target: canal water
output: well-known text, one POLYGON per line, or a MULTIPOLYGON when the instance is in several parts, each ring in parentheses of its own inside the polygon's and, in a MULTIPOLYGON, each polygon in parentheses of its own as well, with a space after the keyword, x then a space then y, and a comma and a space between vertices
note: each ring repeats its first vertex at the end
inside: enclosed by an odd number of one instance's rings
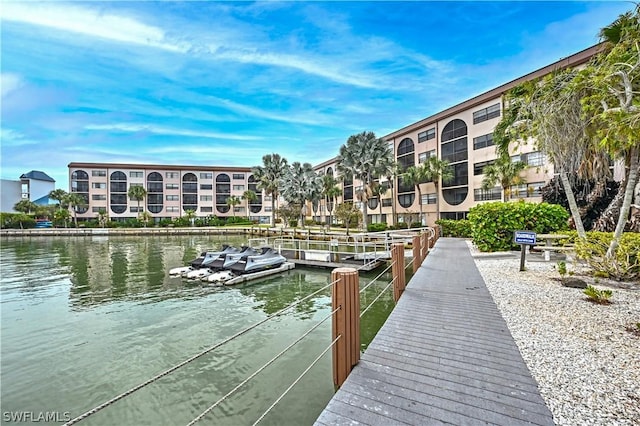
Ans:
MULTIPOLYGON (((330 270, 297 268, 284 274, 232 287, 221 287, 169 277, 168 270, 186 264, 204 250, 219 248, 223 243, 246 244, 244 237, 214 236, 146 236, 142 237, 67 237, 2 239, 0 251, 1 387, 2 423, 47 417, 64 421, 77 416, 231 336, 330 283, 330 270)), ((331 301, 329 288, 301 304, 83 420, 80 425, 172 425, 187 424, 331 313, 331 301)), ((199 424, 252 425, 331 342, 331 323, 329 319, 204 417, 199 424)), ((259 423, 266 425, 311 425, 334 393, 330 350, 259 423)), ((393 308, 392 293, 388 290, 362 317, 363 348, 368 344, 393 308)), ((363 310, 392 279, 386 273, 363 293, 361 302, 363 310)), ((380 271, 361 275, 360 287, 367 285, 380 271)))

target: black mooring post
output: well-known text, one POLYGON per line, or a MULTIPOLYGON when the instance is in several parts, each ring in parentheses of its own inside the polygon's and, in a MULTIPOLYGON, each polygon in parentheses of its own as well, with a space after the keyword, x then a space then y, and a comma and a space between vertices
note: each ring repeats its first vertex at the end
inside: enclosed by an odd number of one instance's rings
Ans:
POLYGON ((520 271, 525 271, 525 261, 526 249, 526 245, 524 244, 520 244, 521 249, 520 266, 520 271))

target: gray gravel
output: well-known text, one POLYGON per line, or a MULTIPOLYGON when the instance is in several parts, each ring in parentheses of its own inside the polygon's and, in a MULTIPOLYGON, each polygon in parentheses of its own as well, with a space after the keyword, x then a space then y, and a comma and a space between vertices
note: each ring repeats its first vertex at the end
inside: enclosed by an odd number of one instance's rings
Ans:
POLYGON ((519 254, 507 253, 487 255, 480 253, 469 243, 477 266, 491 294, 503 316, 533 376, 538 382, 541 393, 552 413, 557 425, 640 425, 640 336, 625 329, 640 322, 640 284, 626 285, 589 278, 583 265, 567 261, 567 269, 577 277, 599 288, 613 289, 612 304, 600 305, 589 302, 582 290, 560 286, 556 259, 545 263, 540 256, 528 255, 525 271, 519 272, 520 261, 519 254))

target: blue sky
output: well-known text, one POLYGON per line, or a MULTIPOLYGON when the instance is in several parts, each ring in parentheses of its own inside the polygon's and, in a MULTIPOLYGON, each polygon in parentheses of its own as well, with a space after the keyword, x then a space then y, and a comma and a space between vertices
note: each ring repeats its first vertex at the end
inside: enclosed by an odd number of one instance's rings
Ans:
POLYGON ((68 190, 67 166, 69 162, 115 162, 161 164, 236 166, 258 166, 264 154, 278 153, 289 160, 316 164, 334 157, 350 135, 367 130, 381 136, 597 43, 597 31, 634 6, 628 2, 276 2, 189 1, 183 2, 9 2, 1 0, 1 73, 2 77, 1 178, 14 179, 31 170, 43 170, 56 180, 56 187, 68 190))

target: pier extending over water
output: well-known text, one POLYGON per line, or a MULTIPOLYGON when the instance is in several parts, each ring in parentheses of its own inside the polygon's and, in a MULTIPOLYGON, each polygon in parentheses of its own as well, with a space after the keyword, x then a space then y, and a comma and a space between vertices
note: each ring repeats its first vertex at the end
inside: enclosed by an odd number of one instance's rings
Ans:
POLYGON ((428 425, 443 424, 554 425, 552 415, 539 393, 537 384, 531 375, 469 252, 466 242, 461 239, 441 238, 408 284, 397 305, 346 380, 316 421, 315 425, 360 424, 395 424, 428 425))

